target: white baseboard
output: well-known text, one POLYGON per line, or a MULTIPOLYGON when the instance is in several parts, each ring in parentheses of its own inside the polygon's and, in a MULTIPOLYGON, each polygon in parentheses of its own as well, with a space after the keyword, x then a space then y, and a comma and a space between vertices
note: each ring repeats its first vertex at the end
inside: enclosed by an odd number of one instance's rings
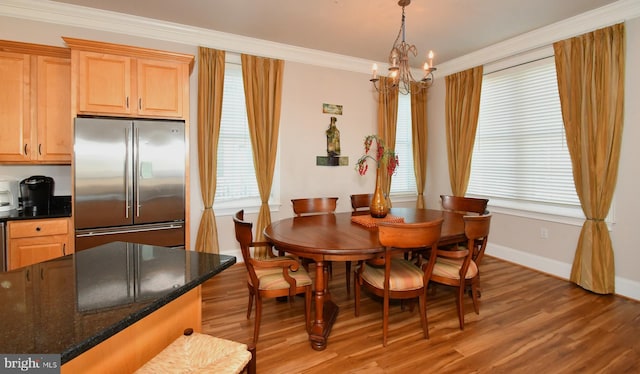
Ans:
MULTIPOLYGON (((566 263, 540 256, 535 255, 499 245, 489 243, 486 250, 487 255, 501 259, 564 279, 569 281, 572 264, 566 263)), ((616 276, 615 279, 615 293, 621 296, 640 301, 640 282, 616 276)))

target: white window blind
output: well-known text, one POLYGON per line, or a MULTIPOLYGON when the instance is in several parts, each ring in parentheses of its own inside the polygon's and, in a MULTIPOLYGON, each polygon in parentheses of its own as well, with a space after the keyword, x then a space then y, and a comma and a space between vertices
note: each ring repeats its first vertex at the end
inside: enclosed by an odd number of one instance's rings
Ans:
POLYGON ((554 57, 543 59, 484 75, 481 96, 479 120, 472 161, 470 180, 467 193, 490 198, 490 204, 545 213, 575 216, 582 214, 573 181, 571 163, 566 143, 556 79, 554 57))
POLYGON ((415 194, 417 190, 413 166, 412 136, 411 115, 411 104, 410 95, 399 95, 398 102, 398 112, 396 134, 395 152, 397 153, 399 160, 399 166, 395 174, 392 178, 391 188, 390 190, 391 194, 415 194))
POLYGON ((238 200, 239 206, 248 199, 259 201, 259 194, 253 161, 251 141, 249 133, 241 67, 241 65, 226 63, 225 73, 221 125, 217 156, 218 160, 217 183, 215 201, 216 206, 238 200))

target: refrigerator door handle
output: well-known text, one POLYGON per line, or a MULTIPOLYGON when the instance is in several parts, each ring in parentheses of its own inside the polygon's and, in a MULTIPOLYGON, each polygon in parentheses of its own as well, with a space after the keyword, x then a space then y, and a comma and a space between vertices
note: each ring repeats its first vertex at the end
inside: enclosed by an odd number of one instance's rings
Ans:
POLYGON ((131 228, 120 230, 111 230, 107 231, 95 230, 87 230, 83 233, 77 233, 76 236, 77 238, 88 237, 109 235, 120 234, 124 234, 138 232, 156 231, 176 229, 176 228, 180 228, 183 226, 180 224, 171 224, 169 225, 151 227, 131 228))
POLYGON ((136 152, 135 157, 135 166, 136 184, 135 182, 136 191, 135 195, 136 199, 135 203, 136 211, 136 217, 140 217, 140 184, 138 178, 140 178, 140 174, 139 141, 139 128, 135 126, 135 148, 136 152))
POLYGON ((125 146, 126 151, 125 160, 125 171, 124 169, 125 177, 125 218, 129 219, 129 212, 131 208, 130 200, 131 178, 131 174, 129 169, 130 161, 130 129, 125 127, 125 140, 126 148, 125 146))

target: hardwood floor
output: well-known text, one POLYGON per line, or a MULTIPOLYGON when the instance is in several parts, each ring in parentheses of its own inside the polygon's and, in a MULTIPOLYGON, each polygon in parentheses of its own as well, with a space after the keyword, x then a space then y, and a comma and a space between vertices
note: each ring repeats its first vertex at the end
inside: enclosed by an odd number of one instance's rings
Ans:
MULTIPOLYGON (((340 313, 330 335, 326 351, 314 351, 310 346, 303 322, 304 301, 300 296, 293 303, 265 300, 259 341, 257 345, 257 373, 541 373, 640 373, 640 303, 617 296, 593 294, 566 281, 486 256, 482 265, 482 293, 479 315, 475 315, 470 297, 465 298, 465 331, 459 330, 454 295, 450 289, 440 286, 430 293, 427 302, 430 340, 423 339, 417 308, 402 311, 399 304, 393 304, 390 311, 389 344, 385 349, 382 345, 382 303, 363 292, 360 317, 354 317, 353 289, 350 298, 346 295, 344 266, 334 266, 330 287, 334 301, 340 306, 340 313)), ((246 319, 248 296, 245 265, 237 264, 205 283, 203 290, 203 333, 248 343, 252 336, 254 318, 246 319)))

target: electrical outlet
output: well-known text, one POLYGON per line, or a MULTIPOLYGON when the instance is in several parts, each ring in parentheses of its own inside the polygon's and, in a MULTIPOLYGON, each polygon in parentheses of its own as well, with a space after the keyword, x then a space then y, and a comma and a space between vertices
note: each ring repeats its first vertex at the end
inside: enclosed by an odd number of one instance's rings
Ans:
POLYGON ((547 239, 548 239, 549 235, 548 229, 543 227, 541 228, 540 229, 540 238, 547 239))

